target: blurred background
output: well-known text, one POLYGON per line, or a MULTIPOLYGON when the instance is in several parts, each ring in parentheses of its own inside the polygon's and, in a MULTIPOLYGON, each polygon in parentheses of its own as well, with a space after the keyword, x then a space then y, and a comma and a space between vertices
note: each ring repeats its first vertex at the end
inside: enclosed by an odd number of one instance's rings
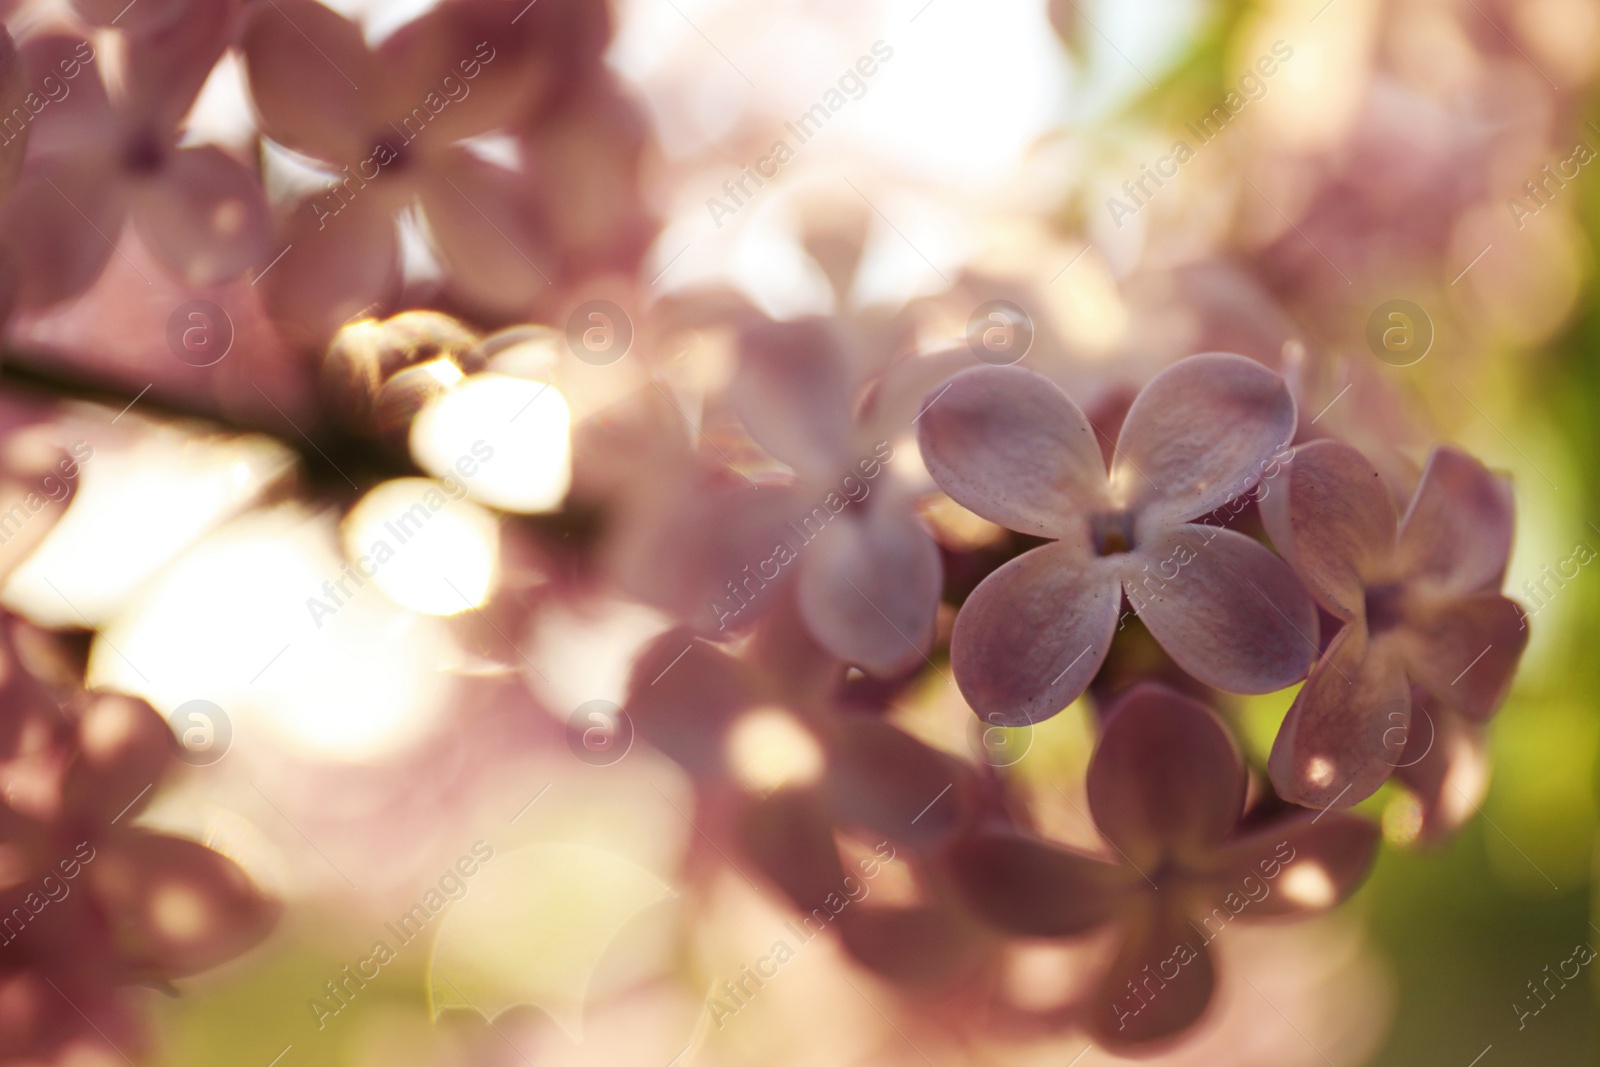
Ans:
MULTIPOLYGON (((326 253, 327 271, 271 258, 315 237, 285 220, 310 163, 266 134, 239 43, 229 37, 186 112, 181 144, 218 146, 261 168, 273 234, 244 274, 200 280, 169 269, 142 223, 105 234, 104 265, 39 296, 26 261, 0 386, 11 424, 87 450, 72 503, 43 535, 8 546, 5 609, 72 642, 87 684, 145 697, 188 747, 138 821, 209 844, 284 903, 277 931, 241 957, 169 989, 126 993, 152 1030, 147 1062, 165 1067, 438 1064, 1099 1064, 1115 1059, 1071 1032, 996 1035, 956 1012, 909 1008, 829 939, 807 944, 725 1027, 709 1025, 706 997, 769 954, 791 916, 714 847, 691 775, 617 724, 634 658, 674 620, 622 577, 640 568, 606 536, 687 449, 762 482, 772 466, 716 410, 732 360, 717 317, 731 306, 779 319, 826 315, 869 337, 897 328, 919 349, 961 344, 981 305, 1002 298, 1025 310, 1035 370, 1108 397, 1195 350, 1237 350, 1285 371, 1308 418, 1391 460, 1401 483, 1435 441, 1453 441, 1514 478, 1519 528, 1506 591, 1530 610, 1532 637, 1511 695, 1447 801, 1460 832, 1432 841, 1411 795, 1388 787, 1361 808, 1385 829, 1377 870, 1349 904, 1309 924, 1241 929, 1228 960, 1272 1001, 1227 978, 1203 1032, 1153 1062, 1404 1067, 1600 1063, 1594 968, 1555 986, 1546 977, 1598 946, 1600 582, 1597 265, 1600 248, 1599 4, 1591 0, 1006 0, 982 6, 950 0, 619 0, 610 6, 538 0, 539 31, 587 59, 557 74, 556 102, 514 133, 473 133, 474 160, 516 159, 543 196, 538 249, 472 265, 458 248, 497 242, 487 229, 451 246, 440 209, 399 214, 398 273, 388 289, 340 288, 365 268, 326 253), (620 356, 586 359, 571 342, 594 322, 625 334, 620 356), (499 290, 524 263, 550 284, 499 290)), ((941 681, 941 655, 893 693, 894 715, 919 737, 970 762, 966 707, 941 681)), ((1025 781, 1080 781, 1091 746, 1090 711, 1077 705, 1035 730, 1025 781)), ((67 17, 114 57, 132 31, 88 5, 16 5, 7 24, 18 39, 67 17)), ((434 6, 424 0, 328 0, 376 46, 434 6)), ((1044 946, 1008 959, 1006 979, 1045 998, 1072 962, 1044 946)), ((1292 695, 1245 699, 1236 708, 1253 759, 1262 760, 1292 695)), ((782 735, 750 740, 751 775, 794 775, 795 746, 782 735)), ((927 508, 942 545, 984 542, 975 517, 927 508)), ((123 1062, 86 1044, 71 1064, 123 1062)), ((904 893, 891 864, 872 893, 904 893)))

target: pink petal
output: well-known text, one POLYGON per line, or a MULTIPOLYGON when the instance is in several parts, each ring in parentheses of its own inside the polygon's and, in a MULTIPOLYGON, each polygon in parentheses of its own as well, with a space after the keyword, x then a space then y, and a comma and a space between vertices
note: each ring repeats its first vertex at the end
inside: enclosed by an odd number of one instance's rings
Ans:
POLYGON ((958 891, 977 917, 1010 934, 1032 937, 1068 937, 1083 934, 1121 915, 1128 896, 1141 881, 1134 871, 1040 840, 1008 832, 990 832, 961 840, 951 847, 948 864, 958 891))
POLYGON ((98 844, 93 860, 83 865, 83 872, 106 911, 123 954, 166 979, 201 972, 236 956, 263 939, 276 921, 278 910, 249 881, 242 871, 231 861, 193 841, 165 835, 135 831, 98 844))
POLYGON ((1087 1032, 1099 1043, 1114 1050, 1153 1044, 1174 1037, 1198 1023, 1211 1001, 1215 984, 1214 969, 1206 941, 1181 913, 1161 907, 1165 902, 1151 898, 1137 915, 1129 917, 1120 949, 1087 1003, 1087 1032))
POLYGON ((1370 639, 1363 625, 1346 626, 1336 637, 1296 697, 1274 743, 1269 764, 1273 784, 1279 796, 1294 803, 1320 809, 1349 807, 1371 795, 1388 777, 1400 760, 1411 719, 1410 691, 1394 641, 1370 639))
POLYGON ((1426 689, 1438 700, 1478 723, 1491 717, 1505 698, 1529 635, 1523 611, 1515 602, 1494 592, 1483 592, 1461 597, 1444 598, 1409 614, 1406 626, 1395 634, 1404 649, 1406 668, 1412 680, 1426 689))
POLYGON ((265 264, 272 237, 269 217, 261 186, 255 174, 217 148, 209 145, 177 150, 159 180, 137 183, 132 217, 142 239, 156 256, 187 284, 205 286, 238 277, 251 267, 265 264))
POLYGON ((1395 776, 1414 795, 1421 808, 1420 839, 1435 842, 1455 833, 1475 814, 1487 790, 1490 775, 1488 755, 1482 728, 1459 717, 1418 703, 1395 776))
POLYGON ((279 237, 285 248, 280 259, 260 277, 260 287, 266 289, 266 302, 274 321, 291 341, 310 346, 324 344, 340 326, 359 316, 381 311, 399 289, 400 253, 395 221, 380 198, 358 196, 332 215, 322 196, 301 202, 281 228, 279 237))
POLYGON ((969 596, 957 617, 951 642, 951 660, 955 678, 967 702, 984 722, 1001 726, 1020 726, 1052 717, 1084 692, 1105 658, 1115 631, 1121 597, 1111 568, 1089 555, 1085 546, 1063 541, 1041 546, 1011 560, 989 575, 969 596))
POLYGON ((947 989, 971 977, 986 960, 992 943, 963 916, 954 913, 951 907, 912 906, 908 907, 875 906, 859 907, 853 905, 839 913, 837 921, 842 940, 853 957, 872 970, 903 988, 920 991, 947 989))
POLYGON ((1399 561, 1405 576, 1430 578, 1455 591, 1467 592, 1485 588, 1499 590, 1510 551, 1513 531, 1514 503, 1508 478, 1490 472, 1474 458, 1452 447, 1439 447, 1431 455, 1399 532, 1399 561))
POLYGON ((726 737, 737 718, 756 702, 756 689, 747 669, 727 653, 683 629, 673 629, 656 640, 640 654, 633 667, 624 711, 639 735, 692 773, 713 777, 723 772, 726 737))
POLYGON ((1103 506, 1107 492, 1105 468, 1094 432, 1085 415, 1045 377, 1024 368, 984 366, 964 371, 930 394, 917 421, 922 458, 934 480, 956 502, 990 520, 1020 532, 1057 538, 1082 527, 1081 512, 1103 506))
POLYGON ((1184 521, 1204 515, 1251 490, 1293 439, 1297 421, 1294 401, 1282 377, 1242 355, 1208 353, 1184 358, 1151 380, 1136 398, 1123 423, 1112 468, 1112 484, 1127 492, 1135 507, 1151 507, 1167 521, 1184 521))
POLYGON ((439 5, 397 29, 378 46, 377 61, 384 73, 384 105, 398 126, 411 116, 414 128, 427 128, 429 141, 452 142, 512 126, 548 93, 556 71, 552 56, 536 54, 535 45, 541 43, 549 50, 553 42, 537 42, 531 34, 519 33, 526 25, 511 26, 505 5, 497 0, 457 0, 439 5))
POLYGON ((873 501, 851 507, 812 541, 799 547, 799 605, 807 626, 819 642, 836 656, 875 675, 888 677, 924 662, 931 645, 943 577, 938 548, 906 505, 890 501, 873 501))
POLYGON ((381 80, 358 27, 315 0, 277 0, 255 7, 240 38, 253 100, 264 133, 273 140, 303 154, 341 164, 364 158, 375 137, 390 133, 371 109, 380 103, 381 80))
POLYGON ((968 819, 976 786, 971 769, 955 758, 929 746, 880 719, 856 717, 840 720, 837 737, 832 742, 828 777, 831 799, 839 822, 853 824, 895 842, 928 848, 944 840, 968 819))
POLYGON ((89 289, 113 254, 127 216, 127 203, 110 175, 72 166, 68 159, 43 161, 25 173, 19 187, 3 209, 3 230, 21 263, 26 264, 17 301, 25 308, 51 305, 89 289))
POLYGON ((1397 519, 1392 499, 1378 472, 1359 451, 1335 440, 1320 440, 1296 447, 1293 458, 1279 477, 1263 482, 1260 508, 1263 521, 1278 550, 1325 608, 1347 622, 1363 610, 1364 576, 1375 575, 1394 553, 1397 519))
MULTIPOLYGON (((0 26, 0 115, 11 116, 19 109, 26 111, 25 101, 30 91, 26 65, 10 33, 0 26)), ((0 127, 0 203, 15 187, 20 175, 28 142, 27 136, 19 136, 9 129, 0 127)))
POLYGON ((1259 543, 1238 532, 1214 526, 1184 524, 1162 531, 1127 559, 1144 563, 1141 569, 1124 571, 1123 582, 1135 611, 1172 659, 1194 678, 1215 688, 1238 693, 1264 693, 1279 690, 1304 677, 1318 654, 1316 606, 1287 565, 1259 543))
POLYGON ((8 147, 15 151, 25 144, 34 159, 70 155, 81 161, 91 157, 103 160, 108 169, 127 131, 125 120, 111 105, 102 76, 99 57, 91 43, 73 34, 47 33, 25 39, 20 50, 26 76, 25 93, 33 93, 38 112, 21 137, 12 128, 0 131, 15 138, 8 147), (68 90, 52 89, 59 99, 41 103, 47 99, 42 91, 47 76, 68 90), (65 81, 66 71, 77 71, 74 77, 65 81))
POLYGON ((739 816, 736 831, 740 849, 755 869, 777 887, 804 914, 820 908, 824 916, 831 916, 845 898, 844 873, 834 838, 834 830, 826 801, 813 790, 785 788, 753 802, 739 816), (830 896, 835 907, 829 908, 830 896))
POLYGON ((78 723, 79 755, 68 772, 63 787, 65 806, 76 813, 98 816, 108 821, 126 809, 130 823, 151 797, 151 785, 160 780, 172 763, 173 736, 166 722, 143 700, 118 694, 99 695, 83 713, 78 723))
POLYGON ((1218 857, 1221 866, 1216 879, 1220 894, 1232 892, 1249 901, 1241 915, 1250 919, 1303 914, 1324 910, 1348 898, 1364 882, 1375 860, 1382 833, 1373 821, 1348 814, 1302 812, 1272 822, 1230 842, 1218 857))
POLYGON ((1087 789, 1091 810, 1100 833, 1131 863, 1149 875, 1174 857, 1192 859, 1210 853, 1234 829, 1243 810, 1248 782, 1242 757, 1223 723, 1205 705, 1157 684, 1140 684, 1117 702, 1109 716, 1087 772, 1087 789))
POLYGON ((730 388, 732 403, 748 433, 770 454, 803 475, 833 481, 849 470, 856 457, 852 457, 852 372, 842 339, 825 319, 807 319, 790 322, 758 321, 739 333, 740 363, 730 388))
POLYGON ((498 314, 525 313, 539 295, 551 287, 552 264, 525 190, 526 178, 460 150, 454 150, 431 160, 419 191, 429 233, 449 275, 452 289, 468 302, 498 314))

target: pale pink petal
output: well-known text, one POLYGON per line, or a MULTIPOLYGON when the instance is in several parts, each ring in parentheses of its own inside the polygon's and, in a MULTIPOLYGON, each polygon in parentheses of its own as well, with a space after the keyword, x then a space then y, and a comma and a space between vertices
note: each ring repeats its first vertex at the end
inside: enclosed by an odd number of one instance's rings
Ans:
POLYGON ((739 332, 740 362, 730 388, 732 402, 747 432, 773 456, 803 475, 833 481, 851 466, 853 378, 849 355, 836 328, 826 320, 812 318, 788 322, 757 321, 739 332))
POLYGON ((1120 949, 1086 1004, 1088 1032, 1099 1044, 1117 1051, 1168 1041, 1198 1023, 1211 1001, 1216 978, 1206 939, 1190 924, 1187 917, 1152 896, 1126 921, 1120 949))
POLYGON ((812 635, 834 655, 877 676, 890 676, 923 663, 931 645, 942 582, 942 569, 937 546, 908 507, 894 502, 870 502, 854 505, 799 550, 799 606, 812 635))
POLYGON ((1122 578, 1131 604, 1156 640, 1182 669, 1198 680, 1221 690, 1239 693, 1264 693, 1278 690, 1304 677, 1318 654, 1316 606, 1286 563, 1259 543, 1238 532, 1215 526, 1185 524, 1166 529, 1132 555, 1122 578))
POLYGON ((1031 937, 1068 937, 1086 933, 1119 916, 1136 884, 1142 884, 1138 874, 1130 869, 1044 841, 1011 832, 993 831, 959 840, 949 850, 948 865, 960 895, 979 918, 1007 933, 1031 937))
POLYGON ((207 145, 177 150, 158 179, 137 183, 133 197, 133 220, 148 248, 187 284, 205 286, 235 278, 253 266, 265 265, 272 237, 270 219, 257 176, 216 147, 207 145))
POLYGON ((546 245, 525 192, 526 178, 457 149, 439 158, 430 158, 427 174, 420 179, 419 193, 429 233, 449 276, 452 291, 470 304, 494 314, 526 313, 540 294, 550 289, 552 270, 546 245))
POLYGON ((1274 743, 1269 763, 1273 785, 1279 796, 1294 803, 1320 809, 1350 807, 1374 793, 1401 760, 1411 720, 1410 688, 1393 641, 1369 638, 1363 626, 1349 625, 1336 637, 1296 697, 1274 743))
POLYGON ((1306 811, 1277 819, 1229 842, 1216 857, 1219 867, 1216 875, 1217 903, 1224 903, 1225 894, 1232 892, 1249 901, 1241 915, 1250 919, 1302 915, 1330 908, 1348 898, 1365 880, 1375 859, 1382 834, 1375 822, 1355 815, 1306 811))
POLYGON ((1054 716, 1084 692, 1103 662, 1115 631, 1121 597, 1113 570, 1089 554, 1085 546, 1063 541, 1039 547, 1011 560, 989 575, 970 595, 958 615, 951 642, 951 661, 956 681, 971 708, 987 724, 1018 727, 1054 716))
POLYGON ((1353 447, 1331 440, 1320 440, 1296 447, 1292 460, 1276 478, 1263 481, 1259 512, 1275 546, 1324 607, 1347 622, 1363 610, 1364 577, 1375 575, 1394 553, 1397 522, 1393 501, 1377 470, 1353 447))
POLYGON ((1226 728, 1211 710, 1199 702, 1157 684, 1145 682, 1125 694, 1110 711, 1087 773, 1087 792, 1094 820, 1103 837, 1128 861, 1149 875, 1173 859, 1192 861, 1211 852, 1233 830, 1243 810, 1248 782, 1243 759, 1226 728))
POLYGON ((1413 681, 1427 689, 1437 700, 1479 723, 1491 717, 1505 698, 1529 635, 1525 614, 1515 602, 1495 592, 1483 592, 1461 597, 1444 598, 1418 607, 1408 614, 1405 626, 1395 634, 1404 651, 1406 668, 1413 681))
POLYGON ((241 40, 253 102, 266 137, 309 156, 341 164, 365 157, 375 138, 391 133, 372 109, 381 103, 381 79, 358 27, 315 0, 277 0, 256 6, 247 21, 241 40))
POLYGON ((1203 516, 1253 488, 1293 439, 1298 418, 1294 401, 1282 377, 1253 360, 1227 353, 1208 353, 1185 358, 1152 379, 1136 398, 1123 423, 1112 468, 1112 484, 1137 507, 1149 507, 1170 523, 1203 516))
POLYGON ((1439 447, 1430 456, 1415 495, 1400 527, 1399 558, 1403 576, 1430 579, 1458 592, 1482 589, 1499 589, 1510 552, 1513 532, 1514 506, 1509 478, 1491 472, 1474 458, 1452 447, 1439 447))
POLYGON ((1082 512, 1106 506, 1106 471, 1095 433, 1083 412, 1046 378, 1025 368, 984 366, 962 372, 929 394, 917 423, 922 458, 934 480, 954 501, 990 520, 1020 532, 1056 538, 1083 527, 1082 512))
POLYGON ((400 275, 400 252, 395 220, 379 197, 357 197, 332 213, 322 196, 303 201, 280 229, 279 238, 283 243, 282 258, 268 267, 260 279, 270 313, 286 337, 301 345, 322 345, 342 325, 356 317, 382 311, 398 290, 400 275))

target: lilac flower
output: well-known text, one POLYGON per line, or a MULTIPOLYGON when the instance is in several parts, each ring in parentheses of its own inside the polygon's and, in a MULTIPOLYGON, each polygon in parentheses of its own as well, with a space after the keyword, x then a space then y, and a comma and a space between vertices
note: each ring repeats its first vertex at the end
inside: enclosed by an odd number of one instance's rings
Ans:
POLYGON ((442 4, 369 50, 358 26, 312 0, 284 0, 255 9, 242 38, 253 100, 268 138, 334 171, 326 189, 297 203, 282 228, 286 259, 268 277, 269 298, 285 324, 307 335, 324 336, 354 314, 393 298, 401 276, 397 214, 417 202, 439 257, 480 301, 499 307, 526 305, 545 281, 537 264, 541 242, 518 173, 473 154, 462 141, 507 128, 535 103, 535 94, 550 80, 550 65, 531 55, 504 5, 466 2, 442 4))
MULTIPOLYGON (((2 228, 27 266, 22 283, 22 303, 39 307, 77 294, 93 283, 116 250, 115 243, 129 221, 155 258, 176 277, 198 287, 233 278, 261 262, 267 250, 270 226, 260 182, 252 169, 214 145, 183 145, 184 118, 225 43, 230 24, 227 4, 201 6, 193 18, 142 39, 140 47, 131 50, 115 92, 109 91, 104 61, 89 40, 60 35, 35 36, 22 47, 28 92, 20 114, 27 115, 28 155, 22 183, 7 207, 2 228)), ((8 139, 21 132, 9 128, 1 136, 8 139)))
POLYGON ((1186 358, 1151 380, 1129 409, 1116 445, 1109 478, 1095 432, 1081 410, 1044 377, 1019 367, 980 367, 955 376, 944 391, 930 396, 918 429, 925 464, 942 489, 969 510, 1019 532, 1053 539, 998 568, 971 594, 958 617, 951 645, 955 677, 971 707, 987 722, 1018 726, 1052 716, 1080 695, 1097 673, 1117 628, 1122 592, 1164 650, 1189 674, 1214 688, 1247 693, 1273 692, 1303 677, 1316 654, 1315 608, 1286 564, 1256 541, 1236 531, 1191 522, 1237 500, 1277 469, 1273 457, 1293 439, 1296 407, 1281 377, 1243 356, 1215 353, 1186 358))
POLYGON ((1275 742, 1270 763, 1274 785, 1282 797, 1310 806, 1349 806, 1372 794, 1402 760, 1400 749, 1411 729, 1412 685, 1432 695, 1438 708, 1479 724, 1490 718, 1503 699, 1528 637, 1521 607, 1499 593, 1511 545, 1514 510, 1508 484, 1469 456, 1448 446, 1433 451, 1404 519, 1397 522, 1395 506, 1377 471, 1358 450, 1326 439, 1297 447, 1281 492, 1264 500, 1262 514, 1270 534, 1325 609, 1345 622, 1298 695, 1275 742))
POLYGON ((1085 1026, 1095 1041, 1116 1048, 1169 1039, 1196 1023, 1210 1002, 1216 980, 1208 945, 1234 920, 1301 915, 1331 906, 1351 894, 1369 870, 1379 838, 1375 825, 1353 816, 1298 812, 1265 818, 1243 818, 1249 782, 1246 766, 1222 722, 1202 704, 1157 685, 1144 684, 1131 691, 1113 708, 1087 774, 1088 801, 1097 828, 1115 854, 1092 855, 1006 829, 983 830, 953 845, 951 865, 964 896, 980 916, 1014 936, 1075 937, 1112 923, 1122 932, 1113 958, 1082 1006, 1085 1026))

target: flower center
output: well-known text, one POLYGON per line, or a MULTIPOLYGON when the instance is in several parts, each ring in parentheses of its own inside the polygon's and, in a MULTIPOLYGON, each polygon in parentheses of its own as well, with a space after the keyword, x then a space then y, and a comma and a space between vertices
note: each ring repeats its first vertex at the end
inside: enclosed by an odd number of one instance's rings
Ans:
POLYGON ((1394 629, 1402 623, 1405 615, 1404 588, 1401 583, 1393 582, 1369 587, 1365 593, 1365 614, 1369 633, 1376 634, 1394 629))
POLYGON ((140 175, 152 175, 163 167, 166 156, 165 148, 160 138, 148 131, 144 131, 128 139, 123 148, 123 165, 129 173, 140 175))
POLYGON ((1130 552, 1135 546, 1133 517, 1128 512, 1107 512, 1093 515, 1090 519, 1090 534, 1095 550, 1100 557, 1130 552))

